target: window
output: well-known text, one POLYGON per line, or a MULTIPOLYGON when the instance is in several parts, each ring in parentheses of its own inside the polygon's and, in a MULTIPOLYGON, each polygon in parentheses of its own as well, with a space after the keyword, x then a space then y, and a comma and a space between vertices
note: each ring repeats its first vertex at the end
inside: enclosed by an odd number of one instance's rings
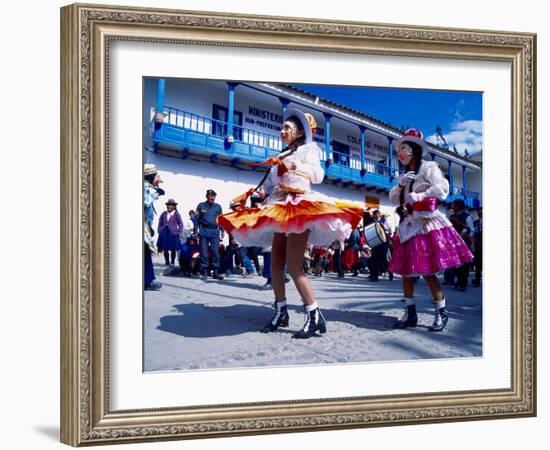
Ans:
MULTIPOLYGON (((219 136, 225 137, 227 133, 228 112, 228 108, 215 104, 213 105, 212 120, 212 134, 219 136)), ((236 140, 242 140, 242 112, 234 111, 233 120, 233 124, 237 126, 233 131, 233 134, 236 140)))
POLYGON ((350 148, 348 145, 335 141, 332 142, 333 156, 333 162, 340 165, 345 166, 350 166, 350 148))

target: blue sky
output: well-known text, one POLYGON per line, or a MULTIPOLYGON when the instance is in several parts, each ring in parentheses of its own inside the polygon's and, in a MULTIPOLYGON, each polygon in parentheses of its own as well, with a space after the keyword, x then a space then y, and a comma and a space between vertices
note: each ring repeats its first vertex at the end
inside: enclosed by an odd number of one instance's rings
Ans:
POLYGON ((413 89, 305 85, 294 85, 299 88, 319 96, 347 106, 390 124, 397 128, 408 127, 416 128, 423 132, 426 139, 431 142, 438 144, 435 131, 437 126, 442 129, 442 133, 450 148, 455 146, 460 154, 464 154, 465 148, 471 154, 482 149, 482 94, 478 92, 425 90, 413 89))

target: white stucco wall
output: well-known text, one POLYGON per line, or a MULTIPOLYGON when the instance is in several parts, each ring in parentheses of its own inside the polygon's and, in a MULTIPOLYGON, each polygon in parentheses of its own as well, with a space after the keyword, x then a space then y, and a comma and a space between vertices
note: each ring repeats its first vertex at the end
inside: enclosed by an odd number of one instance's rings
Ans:
MULTIPOLYGON (((156 165, 164 182, 161 186, 167 193, 156 202, 157 216, 154 223, 155 228, 160 214, 165 208, 164 204, 170 197, 178 201, 178 209, 185 218, 190 209, 195 209, 200 202, 205 201, 206 189, 213 189, 218 193, 216 202, 220 204, 224 211, 228 211, 230 200, 245 192, 248 188, 256 186, 261 179, 263 172, 242 170, 205 161, 198 161, 191 158, 183 159, 152 153, 146 153, 146 161, 156 165)), ((368 192, 363 189, 345 188, 327 183, 312 186, 315 190, 328 196, 333 200, 364 206, 365 196, 380 198, 380 212, 393 216, 395 207, 389 200, 387 193, 368 192)))

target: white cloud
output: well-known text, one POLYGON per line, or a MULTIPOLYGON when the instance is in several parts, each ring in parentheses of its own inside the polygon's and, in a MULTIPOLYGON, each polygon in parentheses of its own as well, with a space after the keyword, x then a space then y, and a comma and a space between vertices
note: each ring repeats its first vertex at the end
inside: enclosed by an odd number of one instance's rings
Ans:
MULTIPOLYGON (((459 154, 464 155, 466 148, 470 154, 472 154, 482 150, 483 143, 482 128, 482 120, 465 120, 467 121, 454 122, 451 127, 451 131, 446 133, 443 129, 443 135, 451 151, 455 146, 459 153, 459 154)), ((441 141, 438 141, 438 137, 434 134, 427 137, 426 140, 431 143, 441 145, 441 141)))
POLYGON ((465 103, 464 99, 460 99, 456 105, 454 109, 454 111, 450 111, 453 113, 454 121, 457 122, 461 122, 463 119, 463 114, 465 107, 465 103))

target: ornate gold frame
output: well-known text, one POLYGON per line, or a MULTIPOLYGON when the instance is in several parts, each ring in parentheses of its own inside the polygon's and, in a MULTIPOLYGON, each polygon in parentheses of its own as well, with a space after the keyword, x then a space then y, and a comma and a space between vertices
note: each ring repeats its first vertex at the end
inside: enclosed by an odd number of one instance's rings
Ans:
POLYGON ((318 20, 311 19, 255 16, 236 14, 162 10, 76 4, 61 9, 61 242, 61 441, 74 446, 156 440, 337 429, 358 427, 533 416, 536 412, 536 265, 536 213, 535 130, 536 38, 534 34, 318 20), (512 66, 512 240, 512 384, 510 389, 300 401, 114 412, 109 409, 108 380, 108 215, 108 156, 107 139, 108 69, 109 43, 113 40, 127 40, 267 48, 442 58, 506 61, 512 66))

